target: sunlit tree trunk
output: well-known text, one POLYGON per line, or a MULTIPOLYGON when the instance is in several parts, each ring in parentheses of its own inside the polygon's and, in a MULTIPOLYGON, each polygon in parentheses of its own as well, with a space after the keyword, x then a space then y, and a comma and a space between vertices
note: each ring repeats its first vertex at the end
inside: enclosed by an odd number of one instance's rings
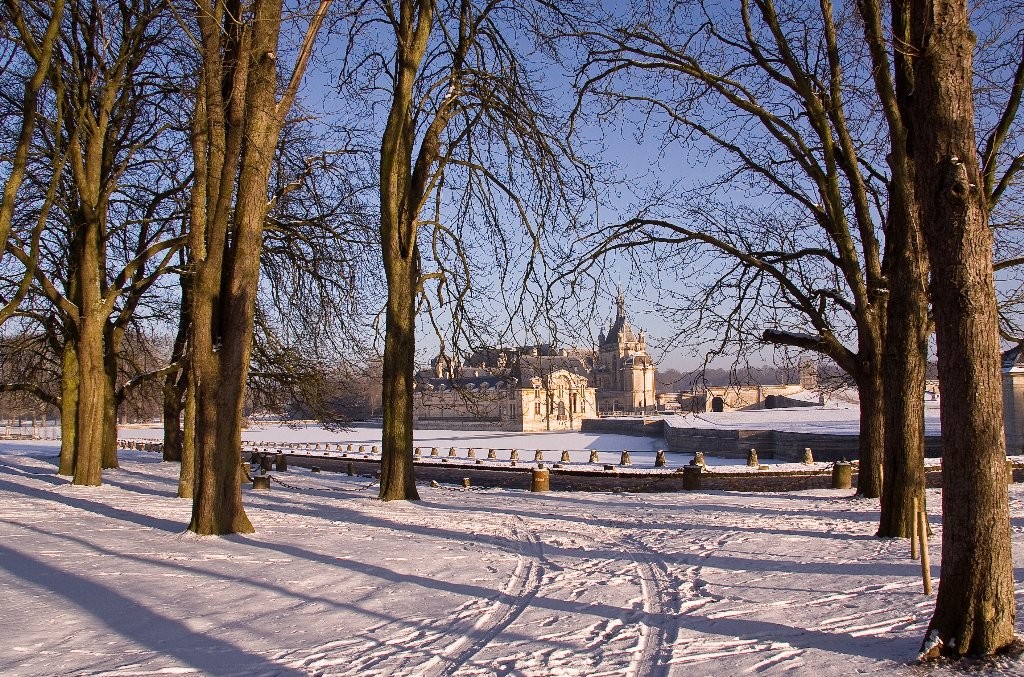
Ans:
POLYGON ((1014 639, 1015 601, 1002 413, 999 334, 992 262, 992 234, 988 227, 987 204, 978 164, 974 124, 972 59, 975 43, 964 0, 910 0, 911 38, 907 51, 913 64, 914 92, 905 110, 924 237, 932 271, 930 290, 935 323, 940 385, 943 453, 943 494, 942 577, 924 648, 928 651, 953 655, 989 654, 1008 646, 1014 639))

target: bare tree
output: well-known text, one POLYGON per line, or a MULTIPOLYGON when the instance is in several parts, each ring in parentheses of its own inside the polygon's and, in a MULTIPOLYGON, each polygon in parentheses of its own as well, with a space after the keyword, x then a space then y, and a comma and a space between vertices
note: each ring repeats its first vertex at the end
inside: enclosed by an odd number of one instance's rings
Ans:
POLYGON ((987 224, 992 181, 983 174, 975 139, 972 63, 975 38, 969 23, 967 4, 961 0, 911 0, 894 6, 894 17, 907 20, 909 75, 901 109, 908 132, 923 231, 932 268, 931 297, 935 319, 943 431, 943 521, 942 574, 935 611, 922 652, 926 654, 992 654, 1014 642, 1015 601, 1000 382, 1000 353, 992 258, 992 236, 987 224))
MULTIPOLYGON (((516 223, 530 258, 539 250, 540 230, 556 219, 569 198, 562 184, 569 180, 562 131, 520 53, 530 34, 567 20, 568 3, 555 10, 545 3, 402 0, 380 3, 384 33, 394 46, 394 53, 373 55, 386 70, 381 76, 388 116, 380 141, 380 227, 387 292, 383 379, 384 418, 380 499, 418 499, 413 473, 413 385, 417 304, 430 304, 426 293, 432 284, 438 293, 438 305, 452 331, 439 332, 455 342, 472 334, 471 289, 486 275, 474 269, 477 256, 493 257, 499 271, 511 270, 516 257, 508 247, 516 223)), ((515 315, 518 301, 507 300, 509 315, 515 315)))
POLYGON ((245 4, 237 0, 215 0, 196 4, 197 47, 201 53, 202 65, 196 96, 192 154, 195 165, 189 245, 192 270, 192 330, 189 337, 191 384, 195 391, 195 487, 190 530, 203 535, 253 531, 242 505, 240 454, 244 396, 250 361, 263 234, 268 210, 268 183, 280 134, 295 98, 318 33, 331 2, 322 0, 305 22, 304 35, 294 55, 290 76, 278 97, 280 35, 285 13, 282 0, 258 0, 245 4))
MULTIPOLYGON (((655 257, 682 254, 682 263, 705 268, 711 282, 687 279, 687 289, 704 284, 692 321, 717 327, 722 348, 741 346, 754 336, 768 343, 821 353, 846 370, 859 386, 861 405, 859 492, 874 497, 882 492, 882 452, 884 441, 883 358, 888 281, 880 242, 883 229, 893 219, 886 201, 886 177, 878 167, 885 154, 870 116, 872 104, 861 86, 870 71, 862 55, 841 53, 857 28, 849 16, 836 16, 830 2, 783 12, 768 0, 751 0, 732 9, 709 5, 668 2, 589 33, 590 57, 581 72, 581 94, 597 96, 611 114, 630 106, 641 118, 664 121, 665 143, 684 142, 728 163, 726 172, 683 200, 672 199, 618 225, 604 226, 588 244, 587 257, 592 260, 609 251, 655 247, 655 257), (702 195, 710 192, 724 195, 716 200, 702 195)), ((924 442, 908 438, 905 444, 920 446, 924 442)))

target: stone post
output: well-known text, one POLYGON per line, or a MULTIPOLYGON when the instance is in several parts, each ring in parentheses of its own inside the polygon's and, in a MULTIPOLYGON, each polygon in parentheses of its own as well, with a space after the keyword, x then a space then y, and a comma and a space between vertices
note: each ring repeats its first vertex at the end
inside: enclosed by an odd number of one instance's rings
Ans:
POLYGON ((531 488, 531 492, 545 492, 550 491, 550 472, 546 469, 535 469, 532 471, 531 488))
POLYGON ((746 465, 750 467, 759 467, 759 462, 756 449, 755 448, 751 448, 748 453, 746 465))
POLYGON ((700 490, 701 486, 702 466, 691 461, 689 464, 683 467, 683 489, 689 491, 700 490))
POLYGON ((852 486, 852 465, 844 460, 833 464, 832 473, 832 489, 850 489, 852 486))

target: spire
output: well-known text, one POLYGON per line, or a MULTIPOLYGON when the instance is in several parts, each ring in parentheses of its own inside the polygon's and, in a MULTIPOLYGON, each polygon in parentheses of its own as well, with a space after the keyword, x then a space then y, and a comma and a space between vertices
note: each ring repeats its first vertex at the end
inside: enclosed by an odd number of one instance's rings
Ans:
POLYGON ((622 290, 621 285, 617 285, 617 295, 616 299, 617 311, 616 320, 618 320, 625 317, 625 299, 624 294, 622 290))

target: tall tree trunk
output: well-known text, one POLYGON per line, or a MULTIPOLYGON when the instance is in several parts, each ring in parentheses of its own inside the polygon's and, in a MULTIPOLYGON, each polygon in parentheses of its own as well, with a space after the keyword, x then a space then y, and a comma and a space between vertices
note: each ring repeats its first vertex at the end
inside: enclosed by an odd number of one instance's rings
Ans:
POLYGON ((890 189, 890 214, 886 230, 886 265, 890 292, 887 307, 887 325, 883 364, 885 403, 885 460, 878 537, 910 537, 915 516, 913 506, 916 498, 918 506, 925 506, 924 451, 924 394, 928 334, 928 303, 926 286, 927 274, 926 254, 917 222, 916 203, 905 193, 913 187, 894 182, 890 189))
POLYGON ((58 473, 65 476, 72 476, 74 472, 77 447, 76 440, 79 381, 79 366, 75 341, 69 337, 65 341, 63 349, 61 377, 62 392, 61 407, 61 446, 58 473))
POLYGON ((382 399, 383 417, 381 478, 379 496, 383 500, 418 500, 413 469, 413 381, 415 338, 415 304, 419 281, 418 219, 430 172, 438 158, 438 137, 446 122, 440 117, 433 118, 425 133, 415 163, 413 159, 413 147, 417 132, 413 96, 417 77, 431 31, 435 7, 434 0, 400 0, 400 19, 395 28, 396 48, 395 61, 397 69, 388 119, 381 141, 380 178, 381 234, 384 266, 388 284, 382 399))
POLYGON ((384 259, 388 285, 385 349, 383 359, 383 410, 382 459, 379 498, 383 500, 419 500, 413 469, 413 383, 415 344, 415 300, 418 275, 415 263, 408 254, 404 256, 394 248, 386 245, 384 259))
MULTIPOLYGON (((183 439, 181 417, 185 405, 184 401, 188 382, 189 367, 184 363, 180 369, 167 375, 164 380, 163 393, 163 461, 179 462, 182 460, 183 446, 183 439)), ((179 315, 179 323, 170 361, 180 363, 186 360, 187 339, 191 321, 191 295, 189 281, 184 277, 181 282, 182 290, 182 297, 179 315)))
POLYGON ((118 468, 117 445, 117 413, 119 407, 116 392, 117 360, 118 347, 111 343, 110 332, 106 332, 104 347, 104 389, 103 394, 104 400, 102 426, 102 439, 101 456, 103 469, 111 469, 118 468))
POLYGON ((906 113, 923 232, 932 268, 931 289, 939 364, 944 477, 943 496, 942 574, 935 608, 924 649, 953 655, 989 654, 1009 645, 1014 639, 1015 602, 1002 413, 999 337, 992 265, 992 236, 988 227, 982 179, 979 172, 974 128, 972 55, 975 42, 964 0, 911 0, 912 39, 907 51, 913 60, 914 95, 906 113))
POLYGON ((177 497, 192 499, 194 495, 195 463, 195 427, 196 411, 195 390, 190 384, 186 375, 186 386, 183 407, 183 436, 181 460, 177 497))
POLYGON ((106 380, 104 369, 103 342, 103 320, 94 312, 86 311, 80 320, 78 349, 79 371, 78 405, 76 419, 76 441, 75 466, 72 480, 74 484, 97 486, 101 484, 101 474, 104 436, 103 432, 106 380))
POLYGON ((79 369, 79 386, 77 415, 75 464, 73 484, 100 486, 104 437, 103 433, 106 381, 104 339, 106 316, 102 301, 101 280, 104 273, 100 248, 101 228, 96 209, 82 204, 77 220, 81 237, 76 236, 77 268, 79 299, 77 325, 77 349, 79 369))
POLYGON ((884 444, 884 405, 881 370, 876 361, 863 360, 862 368, 856 377, 860 403, 859 465, 858 472, 857 493, 868 498, 878 498, 882 490, 882 455, 884 444))

